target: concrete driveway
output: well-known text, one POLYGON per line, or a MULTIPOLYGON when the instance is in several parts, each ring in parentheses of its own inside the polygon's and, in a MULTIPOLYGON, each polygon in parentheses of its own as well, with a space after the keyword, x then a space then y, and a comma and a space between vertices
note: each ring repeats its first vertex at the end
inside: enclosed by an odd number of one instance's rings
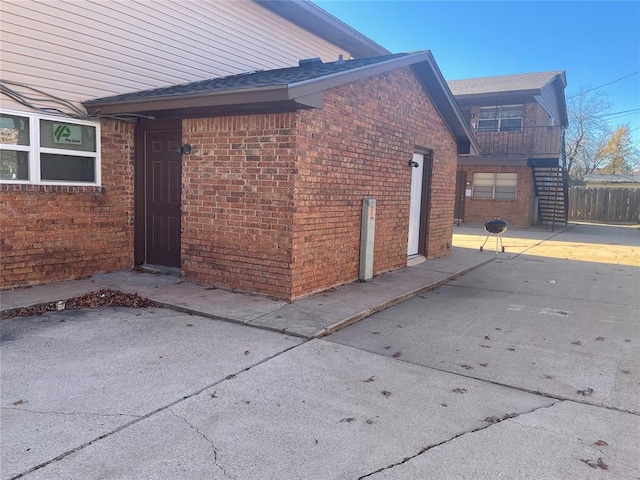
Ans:
MULTIPOLYGON (((521 478, 596 478, 607 469, 607 478, 640 479, 640 231, 636 228, 578 225, 540 243, 522 231, 504 239, 507 254, 434 291, 422 294, 332 335, 328 340, 363 350, 465 378, 471 378, 556 400, 553 406, 490 426, 484 432, 459 438, 371 478, 521 478), (598 458, 607 466, 597 466, 598 458)), ((459 242, 476 249, 482 238, 472 231, 461 229, 459 242)))
MULTIPOLYGON (((637 229, 579 225, 550 238, 533 231, 509 232, 505 240, 506 254, 452 282, 376 314, 323 339, 308 340, 159 308, 136 310, 120 308, 57 312, 38 317, 9 319, 2 322, 2 478, 51 479, 410 479, 585 478, 640 479, 640 360, 639 281, 640 236, 637 229)), ((456 244, 481 258, 492 258, 492 251, 477 252, 482 229, 457 228, 456 244)))

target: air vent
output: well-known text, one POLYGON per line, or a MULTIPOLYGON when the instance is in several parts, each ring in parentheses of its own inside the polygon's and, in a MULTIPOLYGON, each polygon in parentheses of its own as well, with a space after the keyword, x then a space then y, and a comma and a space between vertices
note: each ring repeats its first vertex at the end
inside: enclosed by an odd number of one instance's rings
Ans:
POLYGON ((302 67, 309 67, 317 65, 323 64, 322 60, 318 57, 317 57, 312 58, 299 60, 299 66, 302 67))

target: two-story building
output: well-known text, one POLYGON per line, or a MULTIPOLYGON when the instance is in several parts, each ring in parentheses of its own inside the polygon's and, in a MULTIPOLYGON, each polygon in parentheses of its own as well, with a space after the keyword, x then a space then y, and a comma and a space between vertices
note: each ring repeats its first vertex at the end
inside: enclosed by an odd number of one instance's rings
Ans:
POLYGON ((186 281, 291 300, 326 288, 406 266, 409 257, 433 258, 450 252, 457 154, 476 152, 475 141, 430 52, 393 54, 306 0, 118 2, 36 2, 6 0, 1 3, 0 188, 0 289, 64 280, 138 266, 176 272, 186 281), (361 228, 364 218, 376 224, 366 269, 362 275, 361 228))
POLYGON ((567 223, 567 187, 564 151, 564 131, 568 124, 565 96, 566 79, 564 70, 449 81, 449 86, 478 143, 479 155, 458 155, 455 218, 463 222, 482 223, 498 216, 517 226, 541 224, 552 226, 567 223))

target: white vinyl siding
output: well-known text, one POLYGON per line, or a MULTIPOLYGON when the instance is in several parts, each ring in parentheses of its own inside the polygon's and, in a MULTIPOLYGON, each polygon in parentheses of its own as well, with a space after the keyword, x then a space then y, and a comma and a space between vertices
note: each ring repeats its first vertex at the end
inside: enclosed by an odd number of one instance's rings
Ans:
POLYGON ((517 173, 473 173, 472 197, 476 199, 516 200, 517 177, 517 173))
MULTIPOLYGON (((77 104, 84 100, 251 71, 294 66, 303 58, 320 57, 325 61, 335 61, 341 53, 348 59, 348 52, 300 28, 249 0, 219 1, 200 1, 168 0, 157 2, 142 0, 58 1, 50 2, 15 0, 3 0, 0 5, 2 20, 0 28, 2 80, 24 83, 77 104)), ((5 108, 25 108, 3 96, 2 101, 5 108)))
POLYGON ((0 183, 23 183, 65 185, 100 185, 100 127, 98 122, 81 121, 60 117, 36 115, 23 112, 1 110, 0 115, 0 183))

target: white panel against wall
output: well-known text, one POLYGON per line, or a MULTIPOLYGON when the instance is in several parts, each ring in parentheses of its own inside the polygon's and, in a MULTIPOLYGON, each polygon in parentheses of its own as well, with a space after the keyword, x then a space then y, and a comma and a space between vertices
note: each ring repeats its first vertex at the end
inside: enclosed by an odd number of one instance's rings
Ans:
MULTIPOLYGON (((0 28, 2 79, 21 82, 74 102, 104 96, 194 81, 253 70, 278 68, 297 65, 299 59, 319 56, 325 61, 331 61, 349 53, 292 24, 249 0, 220 1, 216 0, 202 0, 186 2, 181 0, 147 1, 126 0, 70 1, 3 0, 0 5, 2 20, 0 28)), ((7 99, 2 97, 3 106, 7 99)))

